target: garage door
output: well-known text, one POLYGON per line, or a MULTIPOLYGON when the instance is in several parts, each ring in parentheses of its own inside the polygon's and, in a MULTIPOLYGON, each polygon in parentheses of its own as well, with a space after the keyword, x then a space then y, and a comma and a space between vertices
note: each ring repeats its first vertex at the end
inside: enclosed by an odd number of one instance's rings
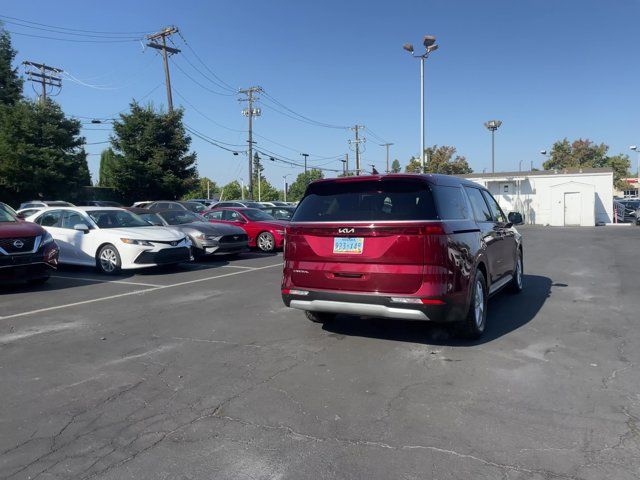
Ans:
POLYGON ((564 193, 564 226, 581 226, 581 193, 577 192, 572 192, 570 193, 564 193))

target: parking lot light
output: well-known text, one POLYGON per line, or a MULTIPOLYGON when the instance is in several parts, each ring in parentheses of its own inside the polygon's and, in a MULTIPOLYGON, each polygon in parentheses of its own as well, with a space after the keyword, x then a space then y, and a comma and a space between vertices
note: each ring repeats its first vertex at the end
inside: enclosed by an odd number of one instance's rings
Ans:
POLYGON ((638 192, 637 196, 640 197, 640 147, 639 149, 637 145, 632 145, 631 147, 630 145, 630 150, 636 151, 637 155, 637 184, 638 184, 637 188, 638 192))

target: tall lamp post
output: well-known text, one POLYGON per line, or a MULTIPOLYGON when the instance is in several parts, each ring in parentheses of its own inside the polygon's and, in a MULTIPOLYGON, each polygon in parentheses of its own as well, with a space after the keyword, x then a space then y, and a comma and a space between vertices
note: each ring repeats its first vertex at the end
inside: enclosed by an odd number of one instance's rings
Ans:
POLYGON ((637 155, 637 182, 638 186, 637 187, 637 192, 638 190, 637 196, 640 197, 640 148, 636 145, 632 145, 631 147, 630 145, 630 150, 636 151, 637 155))
POLYGON ((484 123, 484 125, 487 129, 491 131, 492 137, 492 173, 495 173, 495 131, 501 126, 502 122, 499 120, 491 120, 484 123))
POLYGON ((415 58, 420 58, 420 71, 421 93, 420 99, 421 109, 421 148, 420 150, 421 166, 422 173, 425 173, 425 100, 424 88, 425 84, 424 77, 424 64, 430 53, 438 49, 435 36, 427 35, 423 37, 423 44, 425 48, 425 52, 419 56, 414 53, 414 46, 409 43, 406 44, 402 47, 415 58))
POLYGON ((291 174, 285 174, 287 175, 283 175, 283 186, 284 198, 284 202, 287 202, 287 180, 286 182, 287 177, 291 174))

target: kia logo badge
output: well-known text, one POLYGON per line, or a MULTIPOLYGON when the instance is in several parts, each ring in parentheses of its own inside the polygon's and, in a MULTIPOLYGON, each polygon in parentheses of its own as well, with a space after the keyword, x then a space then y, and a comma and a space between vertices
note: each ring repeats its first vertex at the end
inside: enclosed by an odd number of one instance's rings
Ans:
POLYGON ((355 233, 355 228, 339 228, 338 231, 339 234, 350 234, 355 233))
POLYGON ((18 239, 13 242, 13 246, 19 249, 23 248, 24 244, 24 242, 18 239))

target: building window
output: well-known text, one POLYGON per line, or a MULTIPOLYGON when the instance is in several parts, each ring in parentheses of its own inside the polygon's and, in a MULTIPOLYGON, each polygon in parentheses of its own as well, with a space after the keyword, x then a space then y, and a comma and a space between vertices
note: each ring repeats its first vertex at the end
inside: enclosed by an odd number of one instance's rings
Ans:
POLYGON ((509 184, 504 184, 503 186, 502 193, 509 193, 510 189, 508 188, 510 187, 509 184))
POLYGON ((630 198, 637 197, 638 195, 638 189, 634 189, 632 190, 624 190, 623 193, 623 197, 626 198, 630 198))

